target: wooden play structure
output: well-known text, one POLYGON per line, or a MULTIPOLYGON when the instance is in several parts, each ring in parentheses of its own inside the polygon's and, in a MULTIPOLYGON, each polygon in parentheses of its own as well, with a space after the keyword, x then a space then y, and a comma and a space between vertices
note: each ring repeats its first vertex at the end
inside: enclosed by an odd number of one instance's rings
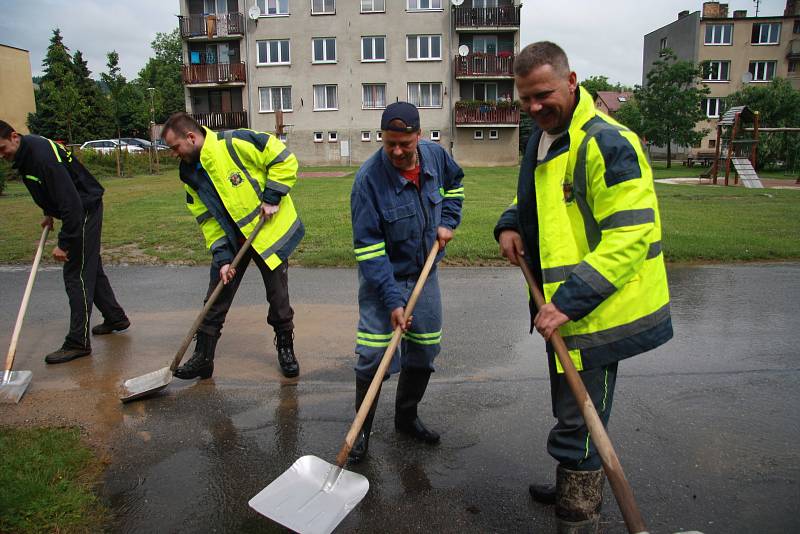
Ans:
POLYGON ((740 179, 744 186, 750 188, 763 188, 761 181, 755 170, 757 159, 757 154, 759 130, 759 114, 750 110, 747 106, 737 106, 727 110, 717 123, 716 149, 714 161, 710 174, 713 184, 717 184, 721 156, 723 156, 725 166, 724 185, 730 185, 731 166, 736 174, 732 184, 736 185, 740 179), (752 124, 751 128, 745 125, 752 124), (725 145, 723 149, 723 140, 725 145))

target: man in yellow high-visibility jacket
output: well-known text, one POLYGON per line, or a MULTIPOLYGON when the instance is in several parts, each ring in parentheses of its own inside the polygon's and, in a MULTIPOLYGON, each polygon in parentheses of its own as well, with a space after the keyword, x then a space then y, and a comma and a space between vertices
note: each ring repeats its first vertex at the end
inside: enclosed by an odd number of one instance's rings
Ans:
POLYGON ((217 133, 202 127, 187 113, 175 113, 164 125, 162 137, 171 150, 181 159, 180 176, 185 185, 187 207, 200 226, 213 259, 206 301, 220 280, 225 284, 223 291, 207 313, 198 329, 196 346, 193 356, 173 374, 180 379, 207 378, 213 374, 215 348, 226 316, 249 261, 253 261, 261 272, 269 305, 267 321, 274 329, 279 365, 285 377, 295 377, 300 373, 293 346, 293 311, 290 305, 288 289, 288 257, 303 237, 305 230, 288 193, 296 181, 297 159, 278 138, 271 134, 242 129, 217 133), (268 219, 263 228, 253 241, 246 259, 234 270, 230 265, 237 251, 258 224, 258 217, 268 219))
MULTIPOLYGON (((636 134, 595 109, 590 94, 578 85, 563 49, 548 41, 528 45, 515 60, 515 82, 523 108, 535 122, 520 171, 517 198, 501 217, 494 231, 503 255, 515 264, 526 260, 541 284, 546 303, 540 310, 531 309, 535 328, 548 340, 558 328, 604 425, 608 423, 619 360, 656 348, 672 337, 667 281, 661 246, 661 227, 651 168, 636 134)), ((562 531, 586 526, 591 529, 599 520, 603 481, 600 458, 561 369, 548 342, 553 412, 558 421, 548 437, 548 452, 559 462, 555 485, 532 485, 530 491, 535 500, 556 505, 556 516, 562 531)))

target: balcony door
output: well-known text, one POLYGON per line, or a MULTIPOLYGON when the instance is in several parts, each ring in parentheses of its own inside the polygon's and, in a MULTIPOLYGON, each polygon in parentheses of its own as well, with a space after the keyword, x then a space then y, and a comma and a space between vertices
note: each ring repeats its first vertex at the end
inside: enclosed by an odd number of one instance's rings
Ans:
POLYGON ((483 82, 473 84, 473 99, 480 101, 497 101, 498 89, 497 83, 481 83, 483 82))
POLYGON ((473 0, 473 8, 494 8, 498 7, 498 0, 473 0))
POLYGON ((479 36, 477 35, 473 37, 473 52, 477 53, 496 54, 498 47, 498 37, 489 35, 485 36, 479 36))

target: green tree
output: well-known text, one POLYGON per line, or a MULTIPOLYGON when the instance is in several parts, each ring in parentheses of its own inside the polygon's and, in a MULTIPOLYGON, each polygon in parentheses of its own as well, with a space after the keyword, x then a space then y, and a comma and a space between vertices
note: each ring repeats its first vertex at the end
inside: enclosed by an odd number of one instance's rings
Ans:
POLYGON ((532 131, 533 125, 533 121, 529 114, 521 112, 520 122, 519 141, 519 147, 520 153, 524 154, 532 131))
POLYGON ((592 76, 580 82, 580 85, 586 89, 591 95, 593 100, 596 100, 598 91, 614 91, 619 92, 632 91, 633 88, 625 86, 620 83, 612 84, 606 76, 592 76))
MULTIPOLYGON (((769 85, 752 84, 728 97, 728 101, 731 106, 745 105, 752 110, 759 113, 759 126, 764 127, 800 127, 800 91, 793 89, 789 80, 776 77, 769 85)), ((776 166, 782 161, 786 169, 797 169, 800 165, 800 135, 793 133, 761 133, 759 139, 757 164, 759 168, 776 166)))
POLYGON ((636 98, 632 98, 620 106, 619 110, 614 114, 614 119, 626 126, 633 131, 637 133, 640 137, 644 137, 644 128, 643 119, 640 107, 636 98))
MULTIPOLYGON (((184 88, 182 82, 182 51, 180 35, 177 28, 169 33, 157 33, 155 38, 150 44, 156 56, 150 58, 146 64, 140 71, 136 83, 143 92, 149 88, 154 88, 153 97, 156 123, 163 123, 172 113, 185 110, 184 88)), ((147 98, 147 108, 149 112, 150 94, 144 94, 147 98)))
POLYGON ((84 140, 110 137, 113 133, 113 122, 108 99, 102 92, 96 81, 91 78, 91 72, 88 68, 87 62, 83 59, 82 53, 78 49, 73 56, 73 65, 75 72, 78 92, 82 101, 86 106, 82 111, 84 115, 78 118, 79 129, 78 140, 84 140))
POLYGON ((709 89, 700 83, 702 78, 702 69, 691 62, 678 59, 670 49, 664 49, 660 59, 654 62, 653 67, 647 75, 645 87, 636 86, 635 96, 639 104, 643 120, 642 134, 650 142, 667 148, 667 167, 671 166, 671 146, 673 142, 681 146, 690 146, 698 143, 708 131, 695 131, 696 123, 707 118, 700 104, 709 93, 709 89))

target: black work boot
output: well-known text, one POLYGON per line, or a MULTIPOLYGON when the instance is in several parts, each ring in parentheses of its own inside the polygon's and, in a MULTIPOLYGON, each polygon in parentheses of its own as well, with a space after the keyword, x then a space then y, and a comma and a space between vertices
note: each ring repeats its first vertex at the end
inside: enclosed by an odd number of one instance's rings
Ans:
POLYGON ((213 375, 215 349, 218 338, 203 332, 198 331, 196 337, 196 343, 194 352, 192 356, 187 362, 176 369, 173 374, 176 378, 185 379, 192 379, 198 377, 205 379, 209 378, 213 375))
POLYGON ((278 361, 282 372, 285 377, 290 378, 298 376, 299 372, 299 364, 296 359, 293 347, 293 331, 289 330, 290 331, 276 332, 274 341, 278 355, 278 361))
POLYGON ((400 374, 397 389, 395 411, 395 426, 396 430, 429 444, 435 444, 439 442, 440 438, 439 434, 432 430, 426 428, 418 416, 417 411, 418 404, 424 395, 431 374, 431 370, 421 369, 403 368, 400 374))
POLYGON ((93 335, 105 335, 117 332, 122 332, 128 329, 131 323, 127 317, 115 322, 109 322, 104 320, 104 322, 93 327, 91 331, 93 335))
POLYGON ((55 364, 68 362, 77 358, 90 355, 91 351, 91 347, 70 347, 65 344, 57 350, 45 356, 45 362, 49 364, 55 364))
POLYGON ((555 504, 556 498, 556 488, 555 484, 531 484, 529 487, 529 491, 534 501, 538 502, 542 504, 551 505, 555 504))
POLYGON ((558 534, 595 534, 599 528, 604 480, 603 470, 583 471, 574 471, 558 465, 556 479, 556 504, 555 511, 558 534))
MULTIPOLYGON (((348 455, 350 463, 357 463, 363 460, 367 454, 372 425, 380 393, 380 385, 378 391, 355 442, 348 455)), ((355 404, 356 412, 359 410, 364 399, 371 384, 371 381, 365 381, 356 377, 356 399, 355 404)))

